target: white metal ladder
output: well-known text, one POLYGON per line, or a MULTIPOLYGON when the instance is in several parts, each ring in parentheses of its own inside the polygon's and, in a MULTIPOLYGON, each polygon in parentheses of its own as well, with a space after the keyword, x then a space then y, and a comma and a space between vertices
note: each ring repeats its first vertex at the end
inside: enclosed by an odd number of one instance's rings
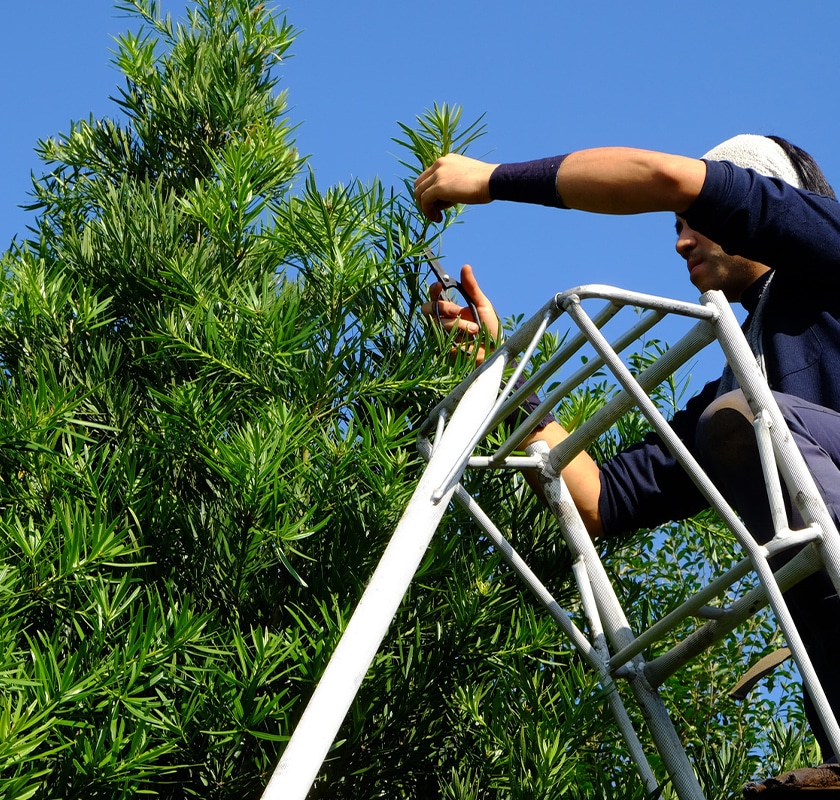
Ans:
MULTIPOLYGON (((679 800, 706 800, 657 689, 671 674, 770 602, 835 752, 840 752, 840 730, 781 593, 824 566, 840 592, 840 537, 729 306, 720 292, 707 292, 696 305, 599 285, 586 285, 556 295, 434 409, 421 428, 419 446, 429 464, 264 793, 264 800, 304 800, 451 498, 461 503, 522 578, 609 691, 619 679, 628 681, 679 800), (735 536, 746 557, 646 631, 635 634, 559 473, 563 466, 634 406, 639 408, 735 536), (756 433, 776 536, 760 546, 687 450, 647 394, 714 339, 718 341, 754 413, 756 433), (571 555, 589 632, 585 634, 557 603, 459 481, 466 468, 536 468, 571 555), (513 454, 546 412, 605 365, 624 389, 552 450, 542 442, 529 446, 527 456, 513 454), (491 455, 473 456, 476 446, 534 390, 543 385, 588 342, 597 355, 545 394, 546 405, 531 413, 491 455), (697 320, 684 336, 635 378, 618 354, 657 325, 667 314, 697 320), (755 572, 760 585, 729 605, 665 653, 646 663, 642 652, 749 572, 755 572), (551 324, 565 315, 579 330, 518 389, 513 387, 551 324), (645 313, 610 345, 600 330, 626 306, 645 313), (804 528, 790 531, 784 509, 783 482, 802 515, 804 528), (774 575, 767 560, 785 549, 802 546, 801 550, 774 575), (600 300, 598 313, 591 317, 583 308, 583 301, 600 300), (513 375, 505 378, 505 368, 513 365, 513 375)), ((659 786, 617 690, 607 692, 611 709, 646 789, 652 792, 659 786)))

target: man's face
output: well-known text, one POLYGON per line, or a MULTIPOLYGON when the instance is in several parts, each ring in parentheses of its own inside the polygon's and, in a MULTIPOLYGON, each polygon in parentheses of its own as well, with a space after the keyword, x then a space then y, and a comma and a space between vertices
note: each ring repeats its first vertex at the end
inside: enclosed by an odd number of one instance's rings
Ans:
POLYGON ((729 301, 738 301, 744 290, 769 268, 762 264, 737 256, 730 256, 719 246, 706 237, 691 229, 683 219, 678 216, 676 222, 677 237, 676 250, 687 262, 690 280, 702 293, 711 290, 721 290, 729 301))

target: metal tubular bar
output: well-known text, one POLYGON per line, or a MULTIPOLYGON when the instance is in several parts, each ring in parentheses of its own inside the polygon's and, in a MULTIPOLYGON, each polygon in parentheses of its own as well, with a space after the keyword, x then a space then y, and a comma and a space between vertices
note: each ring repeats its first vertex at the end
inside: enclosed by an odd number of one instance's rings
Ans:
POLYGON ((777 532, 776 536, 769 542, 764 545, 768 557, 772 557, 785 550, 815 541, 820 542, 824 539, 824 533, 819 525, 815 524, 806 528, 794 531, 787 529, 777 532))
POLYGON ((749 573, 753 569, 749 559, 743 559, 724 574, 701 589, 701 590, 649 628, 637 636, 631 644, 615 653, 610 662, 612 668, 617 669, 653 644, 661 639, 674 628, 686 619, 694 615, 712 599, 718 597, 735 582, 749 573))
POLYGON ((609 663, 609 648, 598 611, 597 606, 583 557, 578 557, 572 564, 573 573, 580 595, 583 608, 593 645, 600 656, 605 662, 609 663))
POLYGON ((641 293, 601 284, 585 284, 555 295, 554 302, 558 307, 563 308, 567 302, 571 301, 576 303, 583 300, 592 299, 603 299, 620 304, 661 311, 667 314, 674 314, 711 322, 716 318, 716 310, 705 304, 690 303, 669 298, 641 293))
MULTIPOLYGON (((792 498, 807 523, 815 523, 821 528, 822 538, 818 545, 825 568, 836 590, 840 591, 840 534, 792 437, 773 395, 760 371, 729 306, 716 291, 703 295, 719 310, 720 342, 735 376, 754 414, 766 411, 771 420, 769 431, 779 470, 792 498)), ((803 683, 810 695, 827 736, 835 752, 840 752, 840 726, 834 716, 803 642, 763 553, 753 556, 757 575, 767 593, 770 603, 798 666, 803 683)))
POLYGON ((757 443, 760 462, 767 492, 775 536, 788 528, 787 514, 784 503, 779 473, 776 463, 769 431, 773 421, 765 408, 755 415, 753 426, 757 443))
POLYGON ((547 611, 584 659, 598 674, 601 685, 607 692, 608 701, 620 732, 636 765, 647 791, 653 792, 658 785, 643 748, 616 687, 603 654, 584 635, 503 535, 470 494, 460 484, 456 487, 454 497, 485 532, 503 557, 547 611))
MULTIPOLYGON (((642 391, 624 389, 579 427, 570 433, 569 437, 555 447, 552 453, 552 466, 558 470, 585 448, 588 443, 610 428, 619 418, 637 404, 639 397, 645 396, 669 376, 682 364, 714 340, 714 329, 704 322, 700 322, 653 364, 631 381, 634 387, 640 387, 642 391)), ((607 356, 600 354, 611 369, 616 365, 625 366, 615 354, 607 356)), ((588 321, 579 306, 573 306, 588 321)), ((599 337, 605 347, 610 347, 603 337, 599 337)), ((625 367, 626 375, 631 375, 625 367)))
MULTIPOLYGON (((435 444, 439 443, 442 439, 445 428, 448 415, 446 411, 441 411, 437 419, 436 428, 435 444)), ((433 445, 430 454, 425 460, 430 460, 431 456, 434 452, 434 447, 433 445)))
MULTIPOLYGON (((545 405, 550 408, 566 397, 570 391, 590 377, 603 366, 603 360, 598 357, 590 359, 571 376, 545 396, 545 405)), ((535 388, 543 384, 547 376, 551 375, 556 369, 551 359, 534 374, 521 389, 511 396, 493 422, 499 423, 510 413, 517 408, 522 399, 535 388)), ((493 455, 493 464, 498 463, 517 447, 533 430, 544 415, 538 408, 528 416, 511 434, 493 455)), ((614 342, 611 347, 617 352, 621 352, 657 324, 662 318, 661 312, 651 312, 639 323, 614 342)), ((599 325, 597 317, 592 323, 600 329, 604 325, 599 325)), ((585 342, 585 338, 582 333, 577 336, 585 342)), ((608 309, 615 308, 611 304, 608 309)))
POLYGON ((766 591, 777 620, 784 634, 797 665, 804 684, 811 697, 814 706, 822 723, 824 731, 836 752, 840 746, 840 728, 833 714, 824 690, 793 619, 774 578, 773 573, 766 559, 756 559, 756 572, 766 591))
POLYGON ((494 456, 474 456, 469 459, 468 464, 471 467, 481 469, 496 469, 501 468, 512 469, 521 469, 538 467, 539 465, 535 459, 525 456, 509 456, 502 461, 497 463, 494 456))
MULTIPOLYGON (((515 383, 524 368, 525 364, 532 354, 539 340, 547 328, 550 314, 546 314, 537 328, 531 340, 525 350, 523 360, 517 366, 501 394, 487 413, 452 468, 433 495, 434 501, 439 501, 458 481, 466 463, 470 455, 489 427, 489 422, 499 407, 503 405, 507 392, 515 383)), ((498 359, 504 368, 505 357, 498 359)))
MULTIPOLYGON (((626 616, 577 510, 565 483, 550 465, 550 454, 545 442, 536 442, 527 448, 528 452, 541 453, 545 460, 540 476, 548 503, 560 523, 561 530, 573 556, 580 558, 586 567, 600 618, 613 645, 619 648, 628 644, 633 638, 626 616)), ((627 673, 627 680, 647 722, 650 732, 680 800, 705 800, 703 793, 662 700, 654 688, 650 686, 644 673, 644 660, 638 655, 627 673)))
POLYGON ((764 384, 764 390, 772 403, 779 420, 779 424, 775 423, 770 426, 770 435, 781 474, 795 503, 806 521, 811 521, 820 527, 822 534, 819 548, 823 556, 825 568, 836 590, 840 593, 840 534, 798 449, 793 441, 769 389, 764 384))
POLYGON ((447 506, 447 502, 434 502, 432 495, 443 475, 450 471, 452 462, 460 458, 465 442, 472 439, 477 419, 484 419, 497 395, 505 363, 499 360, 493 369, 487 370, 474 382, 455 411, 415 491, 409 504, 331 658, 263 794, 263 800, 304 800, 397 610, 447 506))
MULTIPOLYGON (((543 366, 539 372, 542 373, 544 369, 547 374, 553 374, 587 343, 586 338, 579 331, 572 339, 564 344, 543 366)), ((538 378, 538 373, 534 373, 507 401, 515 408, 518 404, 541 384, 538 378)), ((609 303, 593 318, 593 322, 597 327, 601 328, 621 310, 622 306, 614 303, 609 303)), ((502 417, 496 421, 501 421, 502 417)))
MULTIPOLYGON (((695 630, 676 645, 656 658, 647 662, 646 675, 652 686, 659 686, 675 672, 769 603, 767 594, 761 585, 752 589, 736 601, 717 619, 711 620, 695 630)), ((776 572, 776 579, 783 592, 808 576, 818 571, 822 566, 819 556, 814 547, 807 547, 776 572)))

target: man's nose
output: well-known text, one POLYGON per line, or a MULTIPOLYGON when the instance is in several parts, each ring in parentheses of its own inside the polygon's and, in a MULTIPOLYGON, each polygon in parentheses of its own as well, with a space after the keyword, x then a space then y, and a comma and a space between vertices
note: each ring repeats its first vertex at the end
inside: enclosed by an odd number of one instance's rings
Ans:
POLYGON ((680 256, 687 260, 691 252, 697 244, 696 236, 693 230, 684 224, 678 235, 675 245, 675 249, 680 256))

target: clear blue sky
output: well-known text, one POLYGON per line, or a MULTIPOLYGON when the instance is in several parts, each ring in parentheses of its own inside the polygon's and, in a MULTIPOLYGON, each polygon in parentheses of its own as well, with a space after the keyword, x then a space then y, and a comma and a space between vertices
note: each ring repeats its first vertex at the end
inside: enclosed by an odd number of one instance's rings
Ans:
MULTIPOLYGON (((738 132, 779 133, 812 152, 836 186, 840 186, 840 146, 837 77, 840 73, 840 2, 809 0, 794 4, 777 0, 708 0, 701 4, 679 4, 671 0, 591 1, 539 0, 514 4, 497 0, 404 3, 391 0, 289 0, 287 19, 302 32, 282 72, 301 151, 308 154, 320 186, 377 176, 390 185, 402 178, 391 137, 398 135, 397 121, 411 121, 436 101, 460 104, 467 119, 484 114, 488 132, 472 153, 496 161, 524 160, 596 145, 628 145, 695 155, 738 132)), ((450 267, 469 260, 502 313, 532 313, 556 292, 585 282, 600 282, 692 300, 698 295, 687 280, 684 263, 673 253, 673 219, 667 215, 615 219, 506 203, 471 209, 459 227, 447 232, 443 247, 450 267)), ((5 245, 32 220, 15 206, 27 201, 30 173, 41 169, 32 149, 38 139, 66 131, 71 119, 117 114, 111 101, 120 77, 109 61, 114 36, 129 25, 108 0, 45 0, 7 4, 0 99, 5 110, 0 142, 4 166, 0 202, 0 240, 5 245)), ((186 5, 179 0, 161 0, 162 10, 181 17, 186 5)))

